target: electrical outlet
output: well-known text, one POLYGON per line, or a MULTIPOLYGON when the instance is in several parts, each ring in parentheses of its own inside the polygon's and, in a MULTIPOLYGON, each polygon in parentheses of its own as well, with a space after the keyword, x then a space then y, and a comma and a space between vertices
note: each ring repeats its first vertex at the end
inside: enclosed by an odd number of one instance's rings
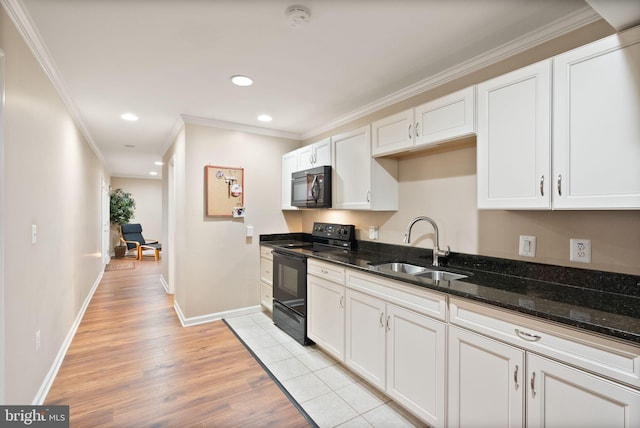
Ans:
POLYGON ((369 229, 369 239, 373 240, 377 240, 379 235, 378 234, 379 230, 378 226, 370 226, 369 229))
POLYGON ((591 241, 588 239, 576 239, 572 238, 570 241, 570 260, 576 262, 591 263, 591 241))
POLYGON ((41 342, 41 334, 40 330, 37 330, 35 336, 35 341, 36 351, 38 351, 40 350, 41 342))
POLYGON ((519 242, 519 255, 529 257, 535 257, 536 249, 536 236, 525 236, 521 235, 519 242))

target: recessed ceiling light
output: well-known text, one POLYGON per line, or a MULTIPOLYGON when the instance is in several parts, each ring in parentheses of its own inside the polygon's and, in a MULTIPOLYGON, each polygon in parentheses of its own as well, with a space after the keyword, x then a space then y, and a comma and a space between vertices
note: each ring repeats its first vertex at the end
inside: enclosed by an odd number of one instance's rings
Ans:
POLYGON ((158 174, 158 173, 154 171, 150 171, 152 172, 149 172, 149 175, 153 176, 157 176, 158 174))
POLYGON ((165 164, 161 161, 157 161, 153 163, 156 164, 154 165, 161 166, 165 164))
POLYGON ((121 115, 121 117, 122 119, 128 121, 137 121, 139 117, 132 113, 125 113, 121 115))
POLYGON ((253 81, 252 79, 246 76, 242 75, 235 75, 231 77, 232 84, 233 83, 238 86, 248 86, 252 85, 253 81))
POLYGON ((262 114, 257 117, 257 119, 260 121, 264 122, 268 122, 272 121, 272 117, 266 114, 262 114))

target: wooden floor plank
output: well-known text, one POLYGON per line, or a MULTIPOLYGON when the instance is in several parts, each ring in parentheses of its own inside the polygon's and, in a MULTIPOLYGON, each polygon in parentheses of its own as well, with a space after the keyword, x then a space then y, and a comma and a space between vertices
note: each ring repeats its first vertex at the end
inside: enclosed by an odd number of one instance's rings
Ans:
POLYGON ((49 405, 61 404, 70 405, 71 427, 266 427, 309 427, 305 419, 222 321, 183 328, 174 312, 172 296, 167 296, 159 281, 160 262, 144 260, 135 264, 135 269, 106 271, 90 303, 46 400, 49 405))

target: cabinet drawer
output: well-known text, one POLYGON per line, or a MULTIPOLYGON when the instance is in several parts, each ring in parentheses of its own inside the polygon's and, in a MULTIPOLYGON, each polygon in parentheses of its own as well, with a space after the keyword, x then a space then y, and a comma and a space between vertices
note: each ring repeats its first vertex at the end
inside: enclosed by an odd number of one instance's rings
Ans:
POLYGON ((272 249, 271 247, 265 246, 260 246, 260 256, 261 258, 265 258, 271 260, 273 259, 272 252, 271 254, 272 249))
POLYGON ((346 285, 347 287, 382 299, 386 301, 431 317, 441 320, 446 320, 446 296, 417 286, 388 279, 375 275, 347 269, 346 272, 346 285))
POLYGON ((335 264, 321 262, 313 259, 308 259, 307 272, 308 274, 327 279, 337 283, 344 284, 345 276, 345 268, 335 264))
POLYGON ((273 280, 273 261, 265 258, 260 258, 260 277, 262 281, 272 286, 273 280))
POLYGON ((511 311, 497 309, 490 306, 456 298, 450 298, 449 308, 450 314, 450 323, 484 334, 488 336, 549 357, 585 370, 640 388, 640 348, 633 345, 615 341, 596 335, 521 315, 511 311))
POLYGON ((262 305, 269 310, 272 311, 273 297, 273 290, 271 286, 263 282, 261 282, 260 286, 260 290, 261 294, 260 299, 262 305))

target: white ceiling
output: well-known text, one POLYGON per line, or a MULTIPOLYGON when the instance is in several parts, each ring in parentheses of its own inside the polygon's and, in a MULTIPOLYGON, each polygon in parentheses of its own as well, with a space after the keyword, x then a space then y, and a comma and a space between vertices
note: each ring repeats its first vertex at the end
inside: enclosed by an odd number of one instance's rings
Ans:
POLYGON ((148 177, 151 170, 162 171, 152 161, 160 160, 180 126, 182 116, 198 118, 221 127, 264 127, 269 133, 301 139, 310 137, 340 123, 405 98, 454 76, 453 70, 465 72, 593 21, 600 17, 582 0, 252 0, 83 0, 2 0, 72 111, 84 133, 97 149, 113 176, 148 177), (310 22, 305 28, 295 29, 287 24, 285 9, 298 2, 311 10, 310 22), (252 76, 255 85, 245 88, 233 86, 228 78, 236 73, 252 76), (141 118, 135 123, 124 122, 119 115, 130 110, 141 118), (272 115, 273 121, 265 125, 255 118, 263 112, 272 115))

